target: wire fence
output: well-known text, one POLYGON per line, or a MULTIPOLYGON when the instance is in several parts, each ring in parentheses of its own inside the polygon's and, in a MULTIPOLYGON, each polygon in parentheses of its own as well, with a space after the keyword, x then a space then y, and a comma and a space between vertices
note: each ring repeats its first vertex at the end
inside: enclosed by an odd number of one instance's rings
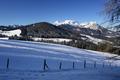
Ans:
POLYGON ((84 69, 101 69, 99 68, 103 69, 107 69, 107 68, 111 69, 115 67, 115 65, 109 62, 110 63, 105 62, 97 63, 97 61, 94 61, 90 63, 89 62, 88 60, 84 60, 80 62, 70 61, 64 62, 66 61, 58 60, 59 61, 55 63, 53 60, 53 62, 51 61, 50 63, 50 60, 44 59, 40 60, 40 63, 39 61, 35 63, 38 65, 35 65, 33 64, 36 62, 32 62, 28 61, 30 62, 28 63, 25 62, 24 64, 24 60, 21 59, 21 61, 19 58, 19 61, 13 61, 12 59, 8 58, 7 58, 4 64, 5 64, 4 67, 4 69, 9 70, 17 70, 15 69, 20 70, 22 69, 20 68, 22 65, 26 65, 26 66, 22 67, 23 70, 32 70, 32 68, 33 68, 34 71, 34 68, 33 67, 36 67, 37 66, 37 70, 40 71, 50 71, 54 70, 52 71, 56 70, 60 71, 61 70, 69 70, 84 69), (19 68, 16 68, 16 66, 19 66, 19 68), (27 66, 29 64, 31 65, 28 67, 27 66), (15 64, 17 65, 12 65, 15 64), (25 67, 25 69, 23 68, 25 67), (30 67, 31 69, 29 69, 30 67), (21 62, 22 61, 22 64, 21 62))

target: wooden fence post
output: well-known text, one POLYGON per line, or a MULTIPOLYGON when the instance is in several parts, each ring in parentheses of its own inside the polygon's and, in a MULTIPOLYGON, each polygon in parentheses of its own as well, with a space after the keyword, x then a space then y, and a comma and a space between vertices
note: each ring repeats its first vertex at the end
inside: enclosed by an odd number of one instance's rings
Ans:
POLYGON ((73 62, 73 69, 75 69, 75 62, 73 62))
POLYGON ((6 68, 9 69, 9 59, 8 57, 7 62, 6 68))
POLYGON ((94 63, 94 68, 96 68, 96 60, 94 63))
POLYGON ((62 68, 62 62, 60 62, 59 66, 59 70, 63 69, 62 68))
POLYGON ((110 69, 112 69, 112 65, 110 61, 109 65, 110 69))
POLYGON ((84 70, 86 67, 86 60, 84 60, 84 70))
POLYGON ((43 68, 45 72, 46 68, 48 69, 50 67, 48 67, 46 59, 44 59, 44 67, 43 68))
POLYGON ((103 69, 105 66, 104 61, 103 63, 103 69))

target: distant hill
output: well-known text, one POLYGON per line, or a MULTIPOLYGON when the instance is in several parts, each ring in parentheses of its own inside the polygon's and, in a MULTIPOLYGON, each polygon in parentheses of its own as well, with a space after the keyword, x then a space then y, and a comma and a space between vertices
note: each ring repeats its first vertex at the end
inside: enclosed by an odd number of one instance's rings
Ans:
POLYGON ((65 29, 58 26, 56 26, 52 24, 45 22, 41 22, 39 23, 31 24, 26 26, 22 28, 20 28, 22 31, 22 35, 25 36, 39 37, 48 38, 76 38, 81 36, 76 34, 75 34, 70 31, 65 29))
POLYGON ((62 22, 58 21, 54 22, 53 24, 51 23, 46 22, 42 22, 26 25, 16 25, 4 26, 0 26, 0 36, 10 36, 8 37, 17 35, 21 36, 28 37, 47 38, 60 38, 73 39, 77 39, 85 41, 88 41, 93 43, 97 43, 105 41, 115 42, 116 40, 119 41, 120 33, 118 30, 119 30, 119 26, 114 27, 114 31, 112 30, 113 28, 109 29, 111 28, 105 28, 95 22, 79 23, 77 21, 71 20, 66 20, 62 22), (115 31, 116 30, 118 31, 115 31))

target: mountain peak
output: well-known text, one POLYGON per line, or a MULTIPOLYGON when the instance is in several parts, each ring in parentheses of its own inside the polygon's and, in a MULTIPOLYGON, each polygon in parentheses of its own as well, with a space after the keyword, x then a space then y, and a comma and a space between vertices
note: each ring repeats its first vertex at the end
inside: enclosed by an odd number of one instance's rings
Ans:
POLYGON ((85 22, 79 24, 82 26, 90 24, 89 25, 97 24, 97 22, 95 21, 91 21, 89 22, 85 22))
POLYGON ((58 26, 59 25, 67 25, 65 24, 69 25, 78 26, 80 24, 78 22, 74 20, 68 19, 69 20, 59 21, 55 21, 54 24, 58 26))
POLYGON ((99 29, 99 25, 96 23, 98 22, 93 21, 89 22, 81 23, 80 26, 84 27, 82 28, 86 28, 95 29, 93 30, 99 29))
POLYGON ((60 21, 56 21, 53 23, 57 26, 62 25, 71 25, 76 27, 77 25, 77 27, 86 28, 92 29, 96 30, 99 29, 99 26, 96 21, 92 21, 88 22, 80 23, 79 22, 74 20, 68 19, 69 20, 60 21))

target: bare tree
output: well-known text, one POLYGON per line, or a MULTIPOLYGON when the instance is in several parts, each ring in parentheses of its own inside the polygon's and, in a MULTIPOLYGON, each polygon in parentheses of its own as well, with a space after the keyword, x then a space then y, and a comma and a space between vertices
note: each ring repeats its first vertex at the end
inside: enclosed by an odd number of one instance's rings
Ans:
POLYGON ((115 23, 119 23, 120 25, 120 0, 107 0, 106 4, 105 5, 105 12, 108 17, 110 22, 115 23))

